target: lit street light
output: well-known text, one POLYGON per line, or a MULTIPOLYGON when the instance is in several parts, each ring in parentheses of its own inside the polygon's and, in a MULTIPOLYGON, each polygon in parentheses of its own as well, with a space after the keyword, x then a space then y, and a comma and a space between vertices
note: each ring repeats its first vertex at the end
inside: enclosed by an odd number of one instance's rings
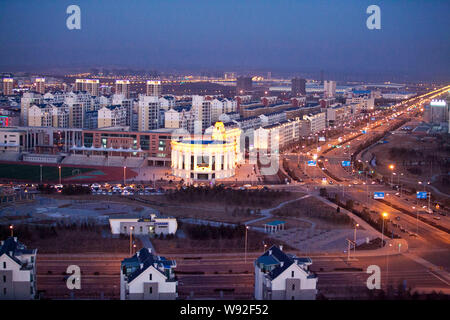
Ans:
POLYGON ((15 226, 11 225, 9 227, 11 233, 11 237, 13 237, 13 231, 14 227, 15 226))
POLYGON ((132 254, 132 232, 134 228, 132 225, 130 228, 130 257, 132 254))
POLYGON ((384 221, 386 217, 387 219, 388 213, 384 212, 382 214, 382 232, 381 243, 381 247, 383 247, 384 231, 384 221))
POLYGON ((59 172, 59 183, 61 186, 61 165, 58 166, 59 172))
POLYGON ((356 253, 356 232, 358 226, 359 228, 359 224, 356 224, 354 230, 354 253, 356 253))
POLYGON ((247 260, 247 236, 248 228, 250 227, 246 226, 245 229, 245 264, 247 260))
POLYGON ((123 183, 125 187, 126 184, 126 166, 124 166, 123 169, 123 183))

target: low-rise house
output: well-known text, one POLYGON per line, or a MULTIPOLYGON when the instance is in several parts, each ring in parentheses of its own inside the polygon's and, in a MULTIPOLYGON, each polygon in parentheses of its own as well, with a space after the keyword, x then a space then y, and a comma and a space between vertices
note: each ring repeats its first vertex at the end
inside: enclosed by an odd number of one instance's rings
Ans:
POLYGON ((123 234, 127 235, 131 232, 135 235, 158 235, 162 234, 166 235, 171 234, 175 234, 177 230, 177 222, 176 218, 170 217, 158 217, 154 214, 151 214, 150 217, 142 217, 120 216, 115 216, 110 218, 109 220, 112 234, 118 235, 119 234, 123 234))
POLYGON ((282 247, 272 246, 254 262, 255 272, 255 282, 254 295, 256 300, 315 300, 317 292, 316 288, 318 279, 317 276, 308 269, 312 262, 310 258, 301 258, 282 252, 282 247))
POLYGON ((19 242, 16 237, 8 237, 5 241, 1 241, 0 246, 0 300, 24 300, 35 299, 37 294, 36 285, 36 259, 37 249, 27 249, 26 246, 19 242))
POLYGON ((177 281, 173 271, 176 266, 175 260, 167 260, 166 258, 152 254, 151 249, 143 248, 130 258, 124 259, 121 263, 120 286, 120 296, 121 300, 173 300, 177 298, 177 281))

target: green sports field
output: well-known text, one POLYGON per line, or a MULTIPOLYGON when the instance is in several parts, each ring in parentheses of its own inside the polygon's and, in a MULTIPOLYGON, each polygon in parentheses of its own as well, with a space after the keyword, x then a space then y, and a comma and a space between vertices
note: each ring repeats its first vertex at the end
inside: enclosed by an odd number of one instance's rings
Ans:
MULTIPOLYGON (((35 182, 40 182, 40 166, 38 165, 5 164, 0 164, 0 179, 23 180, 35 182)), ((59 177, 59 172, 58 166, 50 166, 42 165, 42 181, 45 182, 54 181, 52 182, 58 181, 59 177)), ((66 167, 62 166, 61 171, 62 179, 68 178, 82 173, 86 173, 95 170, 91 168, 82 168, 66 167)))

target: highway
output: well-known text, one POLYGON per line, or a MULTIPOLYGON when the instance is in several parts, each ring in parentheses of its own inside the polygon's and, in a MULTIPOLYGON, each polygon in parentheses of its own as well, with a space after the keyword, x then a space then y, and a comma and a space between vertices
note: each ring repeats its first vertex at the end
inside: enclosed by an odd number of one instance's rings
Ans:
MULTIPOLYGON (((448 277, 450 254, 450 234, 435 227, 430 222, 438 223, 443 226, 448 226, 448 216, 436 222, 429 214, 425 222, 413 217, 418 212, 411 207, 419 206, 412 196, 404 195, 396 195, 397 191, 386 185, 382 185, 364 175, 360 175, 351 167, 342 167, 342 161, 350 161, 352 156, 361 145, 377 136, 382 136, 384 131, 390 132, 397 125, 411 118, 424 103, 435 97, 441 92, 447 91, 448 87, 403 104, 395 111, 374 115, 376 118, 367 125, 353 127, 351 131, 341 137, 327 141, 329 147, 338 145, 342 147, 314 149, 298 155, 286 153, 285 158, 289 161, 297 163, 309 179, 305 179, 305 184, 301 187, 309 191, 319 188, 326 188, 329 194, 338 194, 340 201, 344 203, 348 200, 353 200, 357 209, 367 208, 373 215, 380 215, 384 212, 389 213, 385 223, 393 232, 408 241, 409 253, 402 259, 419 261, 424 265, 430 264, 442 271, 443 277, 448 277), (384 191, 388 202, 396 206, 411 212, 412 216, 406 214, 379 200, 374 200, 372 196, 374 191, 384 191), (317 166, 310 167, 306 165, 306 160, 317 159, 317 166), (360 133, 364 129, 366 133, 360 133)), ((355 159, 362 161, 360 157, 355 159)))

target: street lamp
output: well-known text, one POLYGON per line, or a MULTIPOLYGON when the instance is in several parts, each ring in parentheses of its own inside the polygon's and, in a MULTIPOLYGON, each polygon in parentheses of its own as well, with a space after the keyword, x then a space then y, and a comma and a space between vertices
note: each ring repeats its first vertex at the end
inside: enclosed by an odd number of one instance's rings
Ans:
MULTIPOLYGON (((392 171, 395 167, 392 163, 390 166, 389 164, 389 169, 392 171)), ((391 173, 391 184, 393 184, 393 173, 391 173)))
POLYGON ((245 228, 245 264, 247 260, 247 236, 248 238, 247 233, 249 228, 247 225, 245 228))
POLYGON ((359 228, 359 224, 356 224, 354 230, 354 254, 356 254, 356 232, 358 226, 359 228))
POLYGON ((134 228, 132 225, 130 228, 130 257, 132 254, 132 233, 134 228))
POLYGON ((381 247, 383 247, 384 229, 384 222, 385 218, 389 217, 388 216, 388 213, 384 212, 382 214, 382 232, 381 243, 381 247))
POLYGON ((14 227, 15 226, 11 225, 9 227, 11 233, 11 237, 13 237, 13 231, 14 227))
POLYGON ((61 165, 58 166, 59 172, 59 183, 61 186, 61 165))
POLYGON ((126 166, 124 166, 123 169, 123 183, 125 187, 126 184, 126 166))

